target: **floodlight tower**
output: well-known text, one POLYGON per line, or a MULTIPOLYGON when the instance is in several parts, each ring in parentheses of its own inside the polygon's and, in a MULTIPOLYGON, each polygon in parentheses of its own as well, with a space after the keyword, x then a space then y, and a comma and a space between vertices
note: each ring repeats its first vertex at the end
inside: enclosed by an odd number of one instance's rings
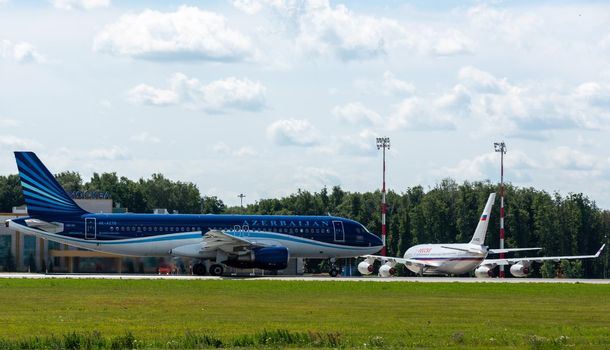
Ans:
POLYGON ((386 213, 387 209, 386 198, 386 192, 385 175, 386 171, 385 158, 385 153, 386 149, 390 150, 390 141, 389 137, 376 137, 377 150, 382 149, 383 157, 383 171, 382 194, 382 202, 381 206, 382 220, 382 240, 383 246, 381 251, 381 255, 385 256, 387 251, 386 246, 386 213))
MULTIPOLYGON (((505 237, 504 220, 505 215, 504 204, 504 193, 503 170, 503 162, 504 154, 506 154, 506 145, 504 141, 500 142, 494 142, 494 148, 495 152, 500 152, 501 156, 500 196, 501 203, 500 204, 500 245, 499 249, 504 249, 504 241, 505 237)), ((505 276, 504 265, 499 265, 499 277, 504 278, 505 276)), ((505 255, 504 253, 500 253, 500 259, 504 259, 505 255)))
POLYGON ((237 197, 241 198, 240 199, 240 206, 243 212, 243 198, 247 196, 242 193, 240 193, 237 197))

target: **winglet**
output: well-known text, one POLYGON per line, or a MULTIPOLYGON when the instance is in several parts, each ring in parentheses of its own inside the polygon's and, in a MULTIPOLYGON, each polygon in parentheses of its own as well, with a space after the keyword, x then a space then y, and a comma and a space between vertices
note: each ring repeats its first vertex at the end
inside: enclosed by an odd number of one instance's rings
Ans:
POLYGON ((605 247, 605 244, 603 244, 600 248, 595 255, 595 258, 599 257, 601 253, 605 247))
POLYGON ((483 245, 484 243, 488 225, 492 207, 495 200, 496 193, 490 193, 489 197, 485 207, 470 243, 471 244, 479 245, 483 245))

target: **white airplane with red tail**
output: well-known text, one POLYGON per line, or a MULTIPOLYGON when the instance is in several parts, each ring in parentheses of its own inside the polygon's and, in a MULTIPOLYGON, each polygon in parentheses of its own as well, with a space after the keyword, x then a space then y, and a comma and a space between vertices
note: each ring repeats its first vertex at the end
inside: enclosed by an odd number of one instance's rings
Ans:
POLYGON ((516 277, 525 277, 529 272, 532 263, 548 260, 557 261, 565 259, 576 259, 595 258, 599 256, 605 245, 594 255, 514 258, 502 259, 486 259, 489 254, 507 253, 511 252, 539 250, 542 248, 525 248, 489 249, 484 243, 491 211, 495 198, 495 193, 491 193, 472 238, 469 243, 438 244, 424 244, 413 246, 406 251, 403 258, 372 255, 364 255, 365 260, 359 263, 358 270, 362 275, 368 275, 374 272, 373 264, 377 259, 383 263, 378 272, 380 277, 389 277, 395 274, 395 266, 402 263, 411 271, 419 275, 459 275, 468 273, 474 270, 476 277, 491 277, 493 269, 499 265, 512 265, 510 269, 512 275, 516 277))

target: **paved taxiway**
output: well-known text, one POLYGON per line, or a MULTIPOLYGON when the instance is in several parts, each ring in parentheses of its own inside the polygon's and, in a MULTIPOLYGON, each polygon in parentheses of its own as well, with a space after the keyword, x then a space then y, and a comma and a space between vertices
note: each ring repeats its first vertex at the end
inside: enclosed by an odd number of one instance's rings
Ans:
POLYGON ((124 274, 48 274, 26 273, 0 273, 0 278, 53 279, 150 279, 199 280, 220 280, 224 279, 249 281, 258 280, 301 281, 340 281, 377 282, 415 282, 428 283, 451 282, 474 283, 576 283, 599 284, 610 284, 610 279, 551 279, 529 278, 510 278, 502 279, 496 278, 482 279, 466 277, 399 277, 383 278, 371 276, 372 277, 340 277, 332 278, 328 276, 322 276, 318 275, 312 276, 267 276, 245 277, 225 277, 203 276, 181 275, 152 275, 124 274))

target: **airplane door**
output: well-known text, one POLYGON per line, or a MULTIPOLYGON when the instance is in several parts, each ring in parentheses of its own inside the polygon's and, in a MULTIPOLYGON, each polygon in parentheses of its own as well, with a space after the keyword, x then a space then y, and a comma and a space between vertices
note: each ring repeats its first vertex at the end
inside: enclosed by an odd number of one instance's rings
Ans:
POLYGON ((96 218, 85 218, 85 239, 95 239, 96 237, 96 218))
POLYGON ((334 240, 337 242, 344 242, 345 240, 345 234, 343 224, 343 222, 339 221, 333 221, 334 235, 334 240))

